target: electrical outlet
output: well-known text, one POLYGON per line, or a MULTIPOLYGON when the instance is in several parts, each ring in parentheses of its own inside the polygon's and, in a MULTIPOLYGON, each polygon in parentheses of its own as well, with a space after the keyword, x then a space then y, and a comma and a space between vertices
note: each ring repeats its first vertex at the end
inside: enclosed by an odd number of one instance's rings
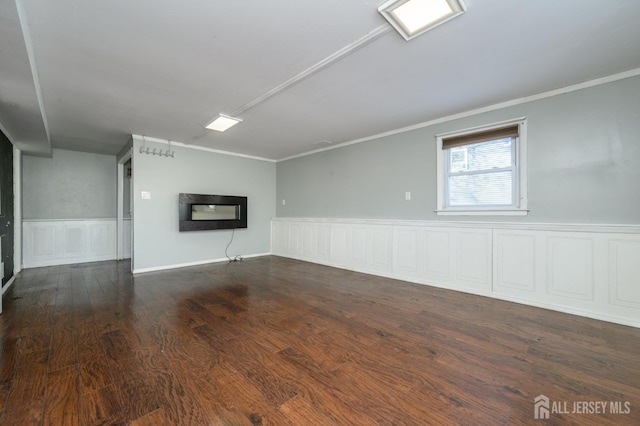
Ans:
POLYGON ((405 191, 405 200, 409 201, 410 199, 411 201, 411 192, 407 191, 406 193, 405 191))
POLYGON ((147 191, 142 191, 141 194, 141 198, 144 199, 148 200, 151 199, 151 193, 147 191))
POLYGON ((283 198, 282 203, 283 207, 286 203, 286 202, 283 198))

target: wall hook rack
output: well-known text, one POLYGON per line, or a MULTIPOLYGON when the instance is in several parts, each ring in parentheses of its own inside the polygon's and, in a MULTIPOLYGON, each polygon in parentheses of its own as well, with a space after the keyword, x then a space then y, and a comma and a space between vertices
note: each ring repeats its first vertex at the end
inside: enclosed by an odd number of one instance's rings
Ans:
POLYGON ((150 149, 152 148, 146 145, 146 139, 144 135, 142 137, 142 145, 140 148, 139 152, 150 155, 155 155, 174 158, 175 150, 172 150, 171 141, 167 141, 169 146, 166 150, 156 148, 150 149))

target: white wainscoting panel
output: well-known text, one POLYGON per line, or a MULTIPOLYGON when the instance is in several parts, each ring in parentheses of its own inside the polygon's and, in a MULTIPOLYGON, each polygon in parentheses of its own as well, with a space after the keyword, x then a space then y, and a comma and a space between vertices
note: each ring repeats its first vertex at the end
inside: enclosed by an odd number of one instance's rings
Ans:
POLYGON ((314 256, 317 250, 316 241, 316 229, 312 226, 308 224, 302 224, 302 251, 305 256, 314 256))
POLYGON ((451 233, 447 231, 431 230, 424 231, 425 237, 425 244, 426 256, 425 267, 426 277, 442 282, 449 281, 451 277, 451 270, 453 269, 451 265, 452 260, 451 253, 451 233))
POLYGON ((293 218, 274 218, 272 222, 272 254, 304 260, 342 268, 482 295, 633 326, 640 327, 640 226, 463 222, 293 218))
POLYGON ((350 256, 351 252, 351 242, 352 226, 344 225, 336 225, 331 228, 330 241, 330 256, 332 261, 340 265, 349 265, 352 261, 350 256))
POLYGON ((123 219, 123 237, 124 235, 123 242, 124 242, 123 249, 124 247, 123 258, 126 259, 130 259, 132 256, 132 223, 131 219, 123 219))
POLYGON ((23 232, 24 232, 25 250, 24 256, 28 253, 31 254, 32 258, 39 258, 43 260, 55 258, 57 252, 56 235, 56 228, 45 224, 34 223, 33 225, 29 227, 29 233, 26 233, 26 226, 23 232))
POLYGON ((294 223, 289 225, 289 240, 288 245, 291 251, 298 253, 298 252, 302 252, 302 225, 294 223))
POLYGON ((593 265, 594 236, 576 236, 564 234, 547 238, 548 249, 547 254, 547 282, 549 294, 589 300, 593 300, 593 265))
POLYGON ((393 276, 411 281, 455 289, 462 289, 480 294, 488 294, 491 286, 491 230, 473 229, 437 228, 433 229, 422 226, 394 226, 392 251, 390 255, 393 261, 393 276))
POLYGON ((331 254, 331 227, 329 226, 320 224, 313 227, 317 230, 316 235, 317 258, 324 261, 329 261, 331 254))
POLYGON ((81 256, 85 251, 84 226, 76 224, 62 224, 61 228, 63 235, 63 244, 62 246, 64 251, 63 255, 66 257, 81 256))
POLYGON ((419 266, 420 255, 419 248, 419 238, 422 236, 420 231, 413 227, 395 227, 393 231, 393 246, 392 250, 393 266, 393 272, 396 276, 408 279, 416 279, 420 277, 421 273, 419 266))
POLYGON ((517 291, 514 292, 510 290, 522 290, 530 292, 534 292, 536 289, 537 242, 535 233, 531 232, 505 231, 496 231, 494 245, 495 249, 494 256, 494 269, 496 273, 494 291, 502 291, 508 294, 523 294, 517 291))
POLYGON ((456 251, 455 255, 456 263, 456 281, 460 287, 473 289, 481 293, 490 292, 492 280, 491 257, 492 253, 491 230, 481 229, 476 230, 470 229, 454 230, 451 232, 456 242, 456 251))
POLYGON ((640 262, 640 239, 635 240, 614 238, 609 241, 609 278, 611 283, 610 294, 611 303, 617 305, 640 309, 640 276, 638 273, 638 265, 640 262))
MULTIPOLYGON (((27 220, 23 221, 23 267, 27 268, 78 263, 116 259, 116 230, 117 224, 115 219, 92 219, 90 220, 53 220, 45 221, 27 220)), ((131 242, 129 237, 129 256, 131 251, 131 242)), ((125 227, 125 234, 130 236, 130 232, 127 233, 125 227)))

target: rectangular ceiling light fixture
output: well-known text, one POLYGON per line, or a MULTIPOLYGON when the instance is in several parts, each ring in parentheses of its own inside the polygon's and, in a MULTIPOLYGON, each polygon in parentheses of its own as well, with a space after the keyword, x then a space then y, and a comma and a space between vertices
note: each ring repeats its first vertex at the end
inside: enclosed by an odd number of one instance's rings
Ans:
POLYGON ((464 13, 467 8, 462 0, 388 0, 377 9, 406 40, 410 40, 415 37, 464 13))
POLYGON ((242 121, 241 119, 233 117, 228 116, 223 114, 219 114, 217 118, 207 125, 205 126, 207 129, 214 130, 221 132, 225 131, 231 127, 242 121))

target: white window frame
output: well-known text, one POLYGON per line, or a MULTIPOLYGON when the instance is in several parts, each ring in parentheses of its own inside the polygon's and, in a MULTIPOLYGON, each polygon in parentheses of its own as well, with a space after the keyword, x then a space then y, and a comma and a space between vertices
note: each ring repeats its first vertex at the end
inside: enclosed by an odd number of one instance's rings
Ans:
POLYGON ((436 135, 437 149, 437 206, 435 211, 439 215, 517 215, 523 216, 528 214, 527 201, 527 146, 526 117, 519 118, 461 130, 436 135), (514 138, 515 145, 514 166, 514 176, 515 184, 512 190, 516 199, 513 207, 491 206, 482 207, 476 206, 448 207, 446 202, 447 198, 447 180, 448 174, 446 162, 447 153, 442 147, 444 138, 466 135, 514 125, 518 125, 518 137, 514 138))

